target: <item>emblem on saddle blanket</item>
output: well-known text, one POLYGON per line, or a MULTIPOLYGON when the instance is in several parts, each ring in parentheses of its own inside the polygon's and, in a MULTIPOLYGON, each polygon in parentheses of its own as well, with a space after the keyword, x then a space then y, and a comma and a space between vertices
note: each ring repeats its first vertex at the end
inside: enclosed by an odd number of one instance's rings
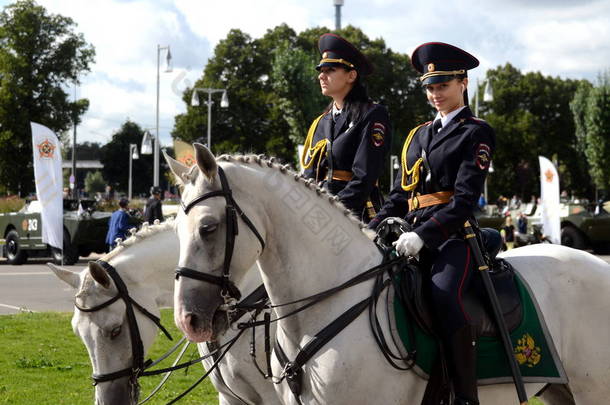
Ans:
POLYGON ((534 340, 531 335, 526 333, 522 338, 517 341, 517 345, 514 350, 515 356, 520 366, 526 364, 529 368, 536 366, 540 362, 541 358, 541 348, 536 345, 534 340))
MULTIPOLYGON (((522 309, 522 319, 510 333, 514 354, 518 362, 524 382, 541 382, 563 384, 568 383, 566 374, 544 320, 543 316, 529 287, 516 270, 514 270, 514 281, 521 299, 522 309)), ((401 304, 399 299, 395 297, 394 306, 396 328, 405 348, 410 351, 416 350, 417 354, 414 371, 422 377, 427 379, 432 371, 438 352, 438 345, 433 336, 428 334, 418 326, 417 322, 413 322, 408 312, 401 304)), ((500 337, 480 336, 477 343, 477 376, 479 385, 483 385, 512 382, 512 377, 500 337)))

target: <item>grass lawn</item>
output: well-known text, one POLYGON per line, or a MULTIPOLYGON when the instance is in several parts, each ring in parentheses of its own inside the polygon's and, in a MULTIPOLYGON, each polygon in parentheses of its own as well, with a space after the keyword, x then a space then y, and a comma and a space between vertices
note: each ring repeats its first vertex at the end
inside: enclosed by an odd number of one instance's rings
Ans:
MULTIPOLYGON (((92 405, 94 398, 94 389, 91 384, 90 376, 92 371, 88 355, 85 347, 72 331, 70 323, 72 313, 45 312, 47 313, 24 313, 16 315, 0 316, 0 404, 23 405, 92 405)), ((203 374, 203 368, 199 365, 191 367, 186 373, 182 370, 174 373, 165 386, 148 404, 165 404, 191 385, 195 380, 203 374)), ((217 393, 207 379, 178 404, 197 404, 214 405, 218 404, 217 393)), ((160 334, 148 356, 156 359, 174 344, 160 334)), ((171 310, 162 310, 162 321, 176 340, 181 336, 175 328, 171 310)), ((140 379, 142 400, 156 385, 161 377, 149 377, 140 379)), ((184 359, 191 358, 186 353, 184 359)))
MULTIPOLYGON (((16 315, 0 316, 0 405, 92 405, 94 398, 94 390, 91 384, 90 376, 92 371, 85 347, 73 333, 70 324, 72 313, 45 312, 47 313, 24 313, 16 315)), ((164 388, 148 404, 165 404, 189 387, 203 372, 202 366, 193 366, 187 372, 179 371, 174 373, 164 388)), ((207 379, 178 404, 186 405, 199 404, 207 405, 218 404, 217 393, 207 379)), ((160 334, 148 356, 156 359, 174 344, 160 334)), ((176 340, 180 337, 172 318, 172 309, 162 310, 162 321, 176 340)), ((155 387, 161 377, 147 377, 140 380, 142 390, 141 400, 155 387)), ((529 405, 546 405, 541 401, 535 398, 529 400, 529 405)), ((196 355, 194 347, 189 353, 196 355)), ((187 354, 183 359, 191 358, 187 354)))

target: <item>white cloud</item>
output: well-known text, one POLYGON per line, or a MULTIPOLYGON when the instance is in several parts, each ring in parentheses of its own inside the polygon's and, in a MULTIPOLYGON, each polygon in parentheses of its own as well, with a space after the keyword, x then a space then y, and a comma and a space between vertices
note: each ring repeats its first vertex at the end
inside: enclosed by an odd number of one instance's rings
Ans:
MULTIPOLYGON (((233 28, 238 28, 255 38, 264 35, 265 31, 285 22, 297 32, 316 26, 334 27, 334 9, 332 0, 236 0, 228 1, 206 0, 88 0, 38 0, 49 12, 72 17, 78 25, 77 29, 96 49, 96 62, 78 90, 78 96, 90 99, 90 109, 79 128, 79 141, 107 142, 114 131, 128 118, 147 128, 155 126, 157 44, 171 44, 174 72, 160 74, 160 130, 162 142, 168 145, 175 115, 186 110, 180 94, 199 77, 215 45, 233 28)), ((418 44, 430 41, 443 41, 462 47, 479 58, 481 65, 471 73, 471 91, 477 78, 482 78, 487 70, 509 62, 523 71, 540 71, 544 74, 594 80, 598 72, 608 68, 610 57, 610 2, 605 0, 467 0, 414 2, 401 0, 346 0, 342 10, 342 24, 358 26, 371 38, 383 38, 394 51, 410 54, 418 44)), ((0 4, 7 5, 8 0, 0 0, 0 4)))

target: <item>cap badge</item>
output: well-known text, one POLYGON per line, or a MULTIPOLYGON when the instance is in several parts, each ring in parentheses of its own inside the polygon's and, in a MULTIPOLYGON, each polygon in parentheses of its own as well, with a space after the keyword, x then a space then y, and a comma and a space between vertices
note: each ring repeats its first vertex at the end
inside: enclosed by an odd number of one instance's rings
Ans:
POLYGON ((322 58, 325 59, 328 57, 328 52, 325 51, 322 55, 322 58))
POLYGON ((428 68, 428 72, 431 72, 435 71, 435 65, 433 63, 429 63, 427 67, 428 68))

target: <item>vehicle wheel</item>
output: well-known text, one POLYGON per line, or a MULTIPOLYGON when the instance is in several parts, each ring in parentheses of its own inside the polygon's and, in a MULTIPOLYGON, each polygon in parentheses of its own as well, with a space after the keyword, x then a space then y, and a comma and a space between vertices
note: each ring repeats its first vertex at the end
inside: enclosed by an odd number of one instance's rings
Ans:
POLYGON ((600 243, 593 245, 593 252, 596 254, 600 254, 605 255, 610 254, 610 243, 606 242, 607 243, 600 243))
POLYGON ((92 251, 90 248, 82 246, 79 246, 78 251, 79 256, 82 257, 88 257, 90 254, 91 256, 92 251))
POLYGON ((561 244, 565 246, 571 247, 577 249, 585 249, 586 246, 584 238, 579 232, 578 230, 570 226, 565 226, 561 231, 561 244))
POLYGON ((24 264, 27 260, 27 252, 22 250, 19 243, 19 234, 14 230, 10 230, 6 237, 6 248, 8 263, 10 264, 17 265, 24 264))
POLYGON ((77 247, 72 245, 69 233, 64 229, 63 242, 63 263, 66 265, 71 265, 75 264, 78 260, 79 256, 77 247))
POLYGON ((55 264, 60 265, 62 264, 62 259, 63 257, 61 249, 56 248, 54 247, 50 247, 52 259, 55 264))

